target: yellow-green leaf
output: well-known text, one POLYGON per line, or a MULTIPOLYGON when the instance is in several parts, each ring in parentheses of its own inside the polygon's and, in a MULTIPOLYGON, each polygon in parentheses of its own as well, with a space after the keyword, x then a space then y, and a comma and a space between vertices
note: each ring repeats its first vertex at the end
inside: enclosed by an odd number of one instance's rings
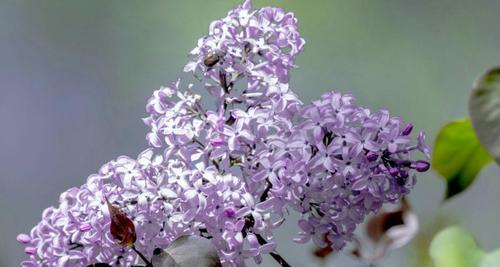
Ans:
POLYGON ((443 127, 437 136, 434 148, 432 160, 432 167, 447 181, 446 199, 460 193, 470 186, 481 169, 492 161, 492 158, 482 145, 478 141, 470 120, 466 118, 461 120, 452 121, 443 127))
POLYGON ((485 252, 479 247, 471 234, 461 228, 455 227, 448 227, 437 234, 431 243, 430 250, 430 255, 434 263, 435 267, 496 267, 500 266, 500 249, 489 253, 485 252))

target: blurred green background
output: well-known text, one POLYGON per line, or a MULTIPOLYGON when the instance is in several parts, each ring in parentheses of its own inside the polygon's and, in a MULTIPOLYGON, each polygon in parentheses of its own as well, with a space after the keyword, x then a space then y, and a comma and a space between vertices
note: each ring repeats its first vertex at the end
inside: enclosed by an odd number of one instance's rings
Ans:
MULTIPOLYGON (((57 204, 58 195, 69 187, 80 185, 105 162, 123 154, 135 157, 147 145, 144 139, 147 129, 140 119, 145 116, 144 105, 153 90, 175 79, 187 60, 186 55, 195 46, 197 39, 207 31, 209 22, 224 15, 241 1, 143 1, 1 0, 0 8, 0 266, 16 266, 24 258, 23 247, 15 241, 16 233, 28 231, 40 219, 42 210, 48 206, 57 204)), ((307 42, 304 53, 298 57, 299 68, 293 71, 291 86, 306 103, 329 90, 352 92, 360 104, 373 109, 385 108, 427 131, 429 143, 433 143, 436 134, 442 124, 449 120, 466 116, 469 90, 475 77, 488 67, 500 64, 500 0, 432 0, 410 1, 383 0, 343 1, 278 1, 254 0, 255 7, 269 5, 280 6, 295 13, 299 20, 299 28, 307 42)), ((459 224, 471 230, 484 248, 491 249, 500 246, 500 208, 500 172, 498 167, 489 166, 467 192, 442 205, 444 185, 434 172, 421 176, 410 200, 419 216, 424 232, 410 245, 390 255, 377 266, 425 266, 427 240, 435 230, 447 224, 459 224)), ((279 250, 293 266, 363 266, 344 254, 334 257, 325 263, 320 263, 311 256, 311 248, 298 245, 290 241, 298 229, 290 220, 278 234, 279 250)), ((263 266, 275 266, 274 262, 267 260, 263 266)))

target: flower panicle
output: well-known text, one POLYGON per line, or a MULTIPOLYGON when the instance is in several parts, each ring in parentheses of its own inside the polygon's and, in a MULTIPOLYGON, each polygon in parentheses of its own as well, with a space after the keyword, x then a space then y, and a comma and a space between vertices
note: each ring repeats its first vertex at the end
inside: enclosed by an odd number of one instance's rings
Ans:
POLYGON ((22 266, 87 266, 98 262, 118 266, 129 266, 140 262, 139 255, 129 248, 130 244, 145 258, 151 258, 156 248, 165 249, 181 235, 198 235, 210 239, 217 250, 224 266, 243 266, 249 258, 260 264, 265 253, 280 261, 284 259, 277 254, 273 230, 281 225, 291 209, 301 214, 296 241, 302 243, 311 240, 320 247, 328 246, 337 251, 351 240, 355 228, 370 213, 379 211, 383 204, 396 202, 409 193, 416 181, 416 173, 426 171, 429 167, 427 160, 416 157, 418 150, 427 156, 429 152, 423 131, 418 134, 415 142, 412 138, 413 125, 404 123, 384 110, 374 113, 356 104, 353 95, 329 92, 305 106, 289 86, 289 74, 305 43, 299 32, 295 16, 279 8, 269 7, 254 10, 250 1, 246 1, 222 18, 211 23, 208 34, 200 38, 196 47, 191 51, 184 71, 193 75, 198 84, 187 84, 181 79, 155 91, 145 106, 148 116, 143 122, 151 129, 146 138, 150 146, 135 159, 124 156, 105 164, 79 188, 72 188, 61 194, 59 206, 45 209, 41 220, 29 234, 22 234, 16 239, 25 246, 28 257, 22 266), (118 208, 131 221, 116 243, 117 232, 109 229, 115 222, 118 208), (209 101, 202 100, 200 89, 210 92, 209 101), (129 231, 134 226, 134 233, 129 231))

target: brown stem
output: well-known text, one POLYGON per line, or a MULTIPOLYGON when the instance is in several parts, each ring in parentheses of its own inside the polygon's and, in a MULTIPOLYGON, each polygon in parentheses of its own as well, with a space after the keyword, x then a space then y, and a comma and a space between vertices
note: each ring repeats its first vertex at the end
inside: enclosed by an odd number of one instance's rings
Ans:
POLYGON ((221 83, 222 88, 226 94, 229 93, 229 90, 227 82, 226 72, 224 70, 220 70, 219 75, 220 85, 221 83))
MULTIPOLYGON (((283 257, 276 252, 271 252, 270 254, 273 259, 281 265, 279 266, 286 267, 290 267, 292 266, 288 263, 286 261, 283 257)), ((267 243, 267 242, 261 235, 257 234, 256 234, 259 244, 263 245, 267 243)))
POLYGON ((266 177, 267 186, 261 196, 260 199, 261 202, 265 201, 267 199, 269 191, 272 187, 272 185, 266 177))
POLYGON ((153 267, 152 263, 139 251, 135 248, 135 246, 130 247, 135 251, 146 264, 146 267, 153 267))

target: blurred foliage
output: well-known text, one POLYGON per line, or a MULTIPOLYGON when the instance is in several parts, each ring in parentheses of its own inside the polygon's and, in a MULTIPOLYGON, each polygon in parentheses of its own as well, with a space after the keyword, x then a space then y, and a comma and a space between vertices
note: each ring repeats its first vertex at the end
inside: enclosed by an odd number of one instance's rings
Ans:
POLYGON ((435 267, 496 267, 500 266, 500 249, 487 253, 480 248, 473 237, 470 233, 458 227, 450 227, 443 230, 436 235, 431 244, 429 251, 435 265, 435 267))
POLYGON ((418 234, 413 241, 413 248, 408 254, 408 258, 405 267, 435 267, 430 256, 429 252, 429 248, 432 241, 435 235, 444 228, 453 223, 456 223, 457 219, 456 217, 449 214, 442 213, 435 215, 428 215, 426 219, 428 223, 420 229, 418 234))
POLYGON ((478 264, 483 256, 482 253, 477 246, 472 236, 461 229, 456 227, 451 227, 439 232, 433 240, 430 247, 430 254, 436 266, 437 267, 465 267, 480 266, 478 264))
POLYGON ((486 148, 494 158, 499 165, 500 163, 500 66, 497 66, 490 69, 483 74, 477 81, 471 94, 469 102, 469 110, 471 118, 479 140, 486 148))

